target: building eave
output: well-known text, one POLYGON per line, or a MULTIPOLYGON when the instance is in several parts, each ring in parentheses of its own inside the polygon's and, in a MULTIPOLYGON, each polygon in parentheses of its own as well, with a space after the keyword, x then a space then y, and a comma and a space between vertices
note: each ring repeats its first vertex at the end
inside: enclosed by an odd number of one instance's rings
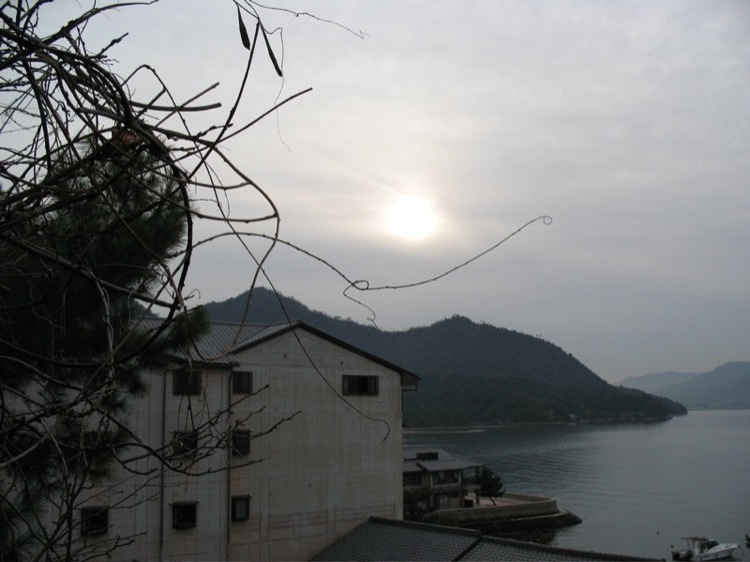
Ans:
POLYGON ((269 331, 259 336, 238 345, 232 352, 236 353, 251 349, 287 333, 293 333, 297 330, 302 330, 307 332, 378 364, 401 375, 401 386, 406 390, 416 390, 417 384, 420 379, 418 375, 384 359, 361 349, 345 341, 331 335, 302 321, 296 321, 273 326, 279 329, 269 331))

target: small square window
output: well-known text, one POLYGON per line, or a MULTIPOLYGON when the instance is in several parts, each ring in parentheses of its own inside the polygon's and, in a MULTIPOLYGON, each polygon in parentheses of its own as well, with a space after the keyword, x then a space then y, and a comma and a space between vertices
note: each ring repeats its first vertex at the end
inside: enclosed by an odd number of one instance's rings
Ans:
POLYGON ((238 456, 239 455, 248 455, 250 452, 250 431, 246 430, 233 430, 231 434, 231 439, 232 455, 238 456))
POLYGON ((406 488, 406 486, 418 486, 422 485, 423 481, 423 477, 421 472, 403 472, 403 484, 406 488))
POLYGON ((200 371, 194 371, 191 369, 185 369, 173 372, 173 395, 200 395, 202 388, 202 377, 200 371))
POLYGON ((250 503, 250 496, 233 496, 231 499, 231 517, 232 521, 244 521, 249 519, 250 503))
POLYGON ((377 376, 367 376, 343 375, 342 380, 342 393, 345 395, 378 395, 379 391, 379 380, 377 376))
POLYGON ((173 432, 172 453, 176 456, 187 456, 194 455, 198 448, 198 436, 196 431, 186 431, 188 432, 179 431, 177 432, 173 432))
POLYGON ((182 503, 176 503, 172 504, 172 526, 176 529, 187 529, 196 527, 197 517, 197 503, 193 502, 184 502, 182 503))
POLYGON ((106 432, 92 431, 83 431, 81 435, 81 443, 82 447, 85 452, 93 455, 96 454, 100 454, 107 449, 110 437, 106 432))
POLYGON ((109 509, 106 507, 89 507, 81 509, 81 534, 84 536, 93 536, 106 534, 109 525, 108 518, 109 509))
POLYGON ((237 371, 232 373, 232 394, 252 394, 252 372, 248 371, 237 371))
POLYGON ((90 450, 97 449, 100 445, 100 433, 96 431, 87 430, 82 432, 81 436, 82 446, 85 450, 90 450))

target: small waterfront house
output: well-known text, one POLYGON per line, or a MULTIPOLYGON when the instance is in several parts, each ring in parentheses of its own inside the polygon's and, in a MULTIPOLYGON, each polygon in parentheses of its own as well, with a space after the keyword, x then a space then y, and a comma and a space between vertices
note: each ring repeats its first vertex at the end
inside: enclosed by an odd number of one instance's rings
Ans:
POLYGON ((440 448, 428 448, 420 446, 405 446, 403 452, 403 480, 404 492, 419 494, 420 508, 424 510, 454 509, 473 505, 474 487, 477 469, 482 465, 477 463, 459 458, 440 448))
MULTIPOLYGON (((402 519, 402 391, 416 388, 418 376, 301 322, 268 326, 213 324, 209 333, 164 371, 148 373, 149 393, 132 404, 131 431, 155 450, 179 450, 190 456, 205 443, 214 443, 210 454, 196 462, 189 474, 166 467, 145 454, 131 460, 128 471, 120 469, 109 479, 92 487, 77 508, 74 530, 89 547, 101 546, 102 558, 125 560, 308 560, 373 516, 402 519), (220 411, 219 423, 209 431, 196 433, 194 428, 220 411), (288 417, 266 436, 254 438, 288 417), (119 542, 120 547, 108 553, 110 547, 119 542)), ((56 517, 51 504, 50 522, 56 517)))
POLYGON ((482 465, 472 461, 460 458, 440 448, 419 446, 405 446, 403 456, 403 478, 405 519, 418 519, 425 522, 439 520, 443 524, 481 528, 555 528, 580 523, 580 519, 573 514, 558 507, 555 498, 524 494, 504 492, 502 497, 496 500, 480 496, 475 492, 477 472, 482 465))

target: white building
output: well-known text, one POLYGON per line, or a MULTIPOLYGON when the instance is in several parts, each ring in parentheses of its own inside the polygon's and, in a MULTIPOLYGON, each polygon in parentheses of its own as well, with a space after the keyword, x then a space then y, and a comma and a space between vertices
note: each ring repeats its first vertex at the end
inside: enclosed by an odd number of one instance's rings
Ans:
POLYGON ((158 560, 308 560, 372 516, 402 519, 402 390, 416 388, 417 376, 301 323, 272 326, 245 326, 214 324, 185 364, 168 371, 149 374, 150 393, 135 404, 132 415, 132 430, 154 449, 182 453, 188 461, 208 450, 213 454, 199 460, 192 469, 206 473, 195 477, 166 468, 147 456, 130 464, 139 474, 119 472, 109 483, 93 490, 80 511, 79 530, 87 544, 129 542, 112 553, 115 559, 158 560), (204 428, 212 415, 221 421, 209 431, 194 432, 194 428, 204 428), (253 438, 288 417, 267 436, 253 438))

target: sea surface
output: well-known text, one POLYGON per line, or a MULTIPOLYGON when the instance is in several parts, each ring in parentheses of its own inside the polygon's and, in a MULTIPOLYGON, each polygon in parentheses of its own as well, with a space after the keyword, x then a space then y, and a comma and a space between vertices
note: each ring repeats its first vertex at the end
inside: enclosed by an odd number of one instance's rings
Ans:
POLYGON ((690 411, 688 415, 657 423, 617 425, 547 425, 517 426, 466 431, 406 432, 403 444, 439 446, 455 455, 487 465, 502 477, 507 491, 554 497, 560 508, 570 511, 582 519, 582 524, 557 530, 549 544, 593 551, 671 559, 671 546, 684 548, 683 536, 708 535, 722 542, 736 542, 744 548, 740 558, 750 560, 750 549, 745 547, 744 533, 750 534, 750 410, 715 410, 711 411, 690 411))

